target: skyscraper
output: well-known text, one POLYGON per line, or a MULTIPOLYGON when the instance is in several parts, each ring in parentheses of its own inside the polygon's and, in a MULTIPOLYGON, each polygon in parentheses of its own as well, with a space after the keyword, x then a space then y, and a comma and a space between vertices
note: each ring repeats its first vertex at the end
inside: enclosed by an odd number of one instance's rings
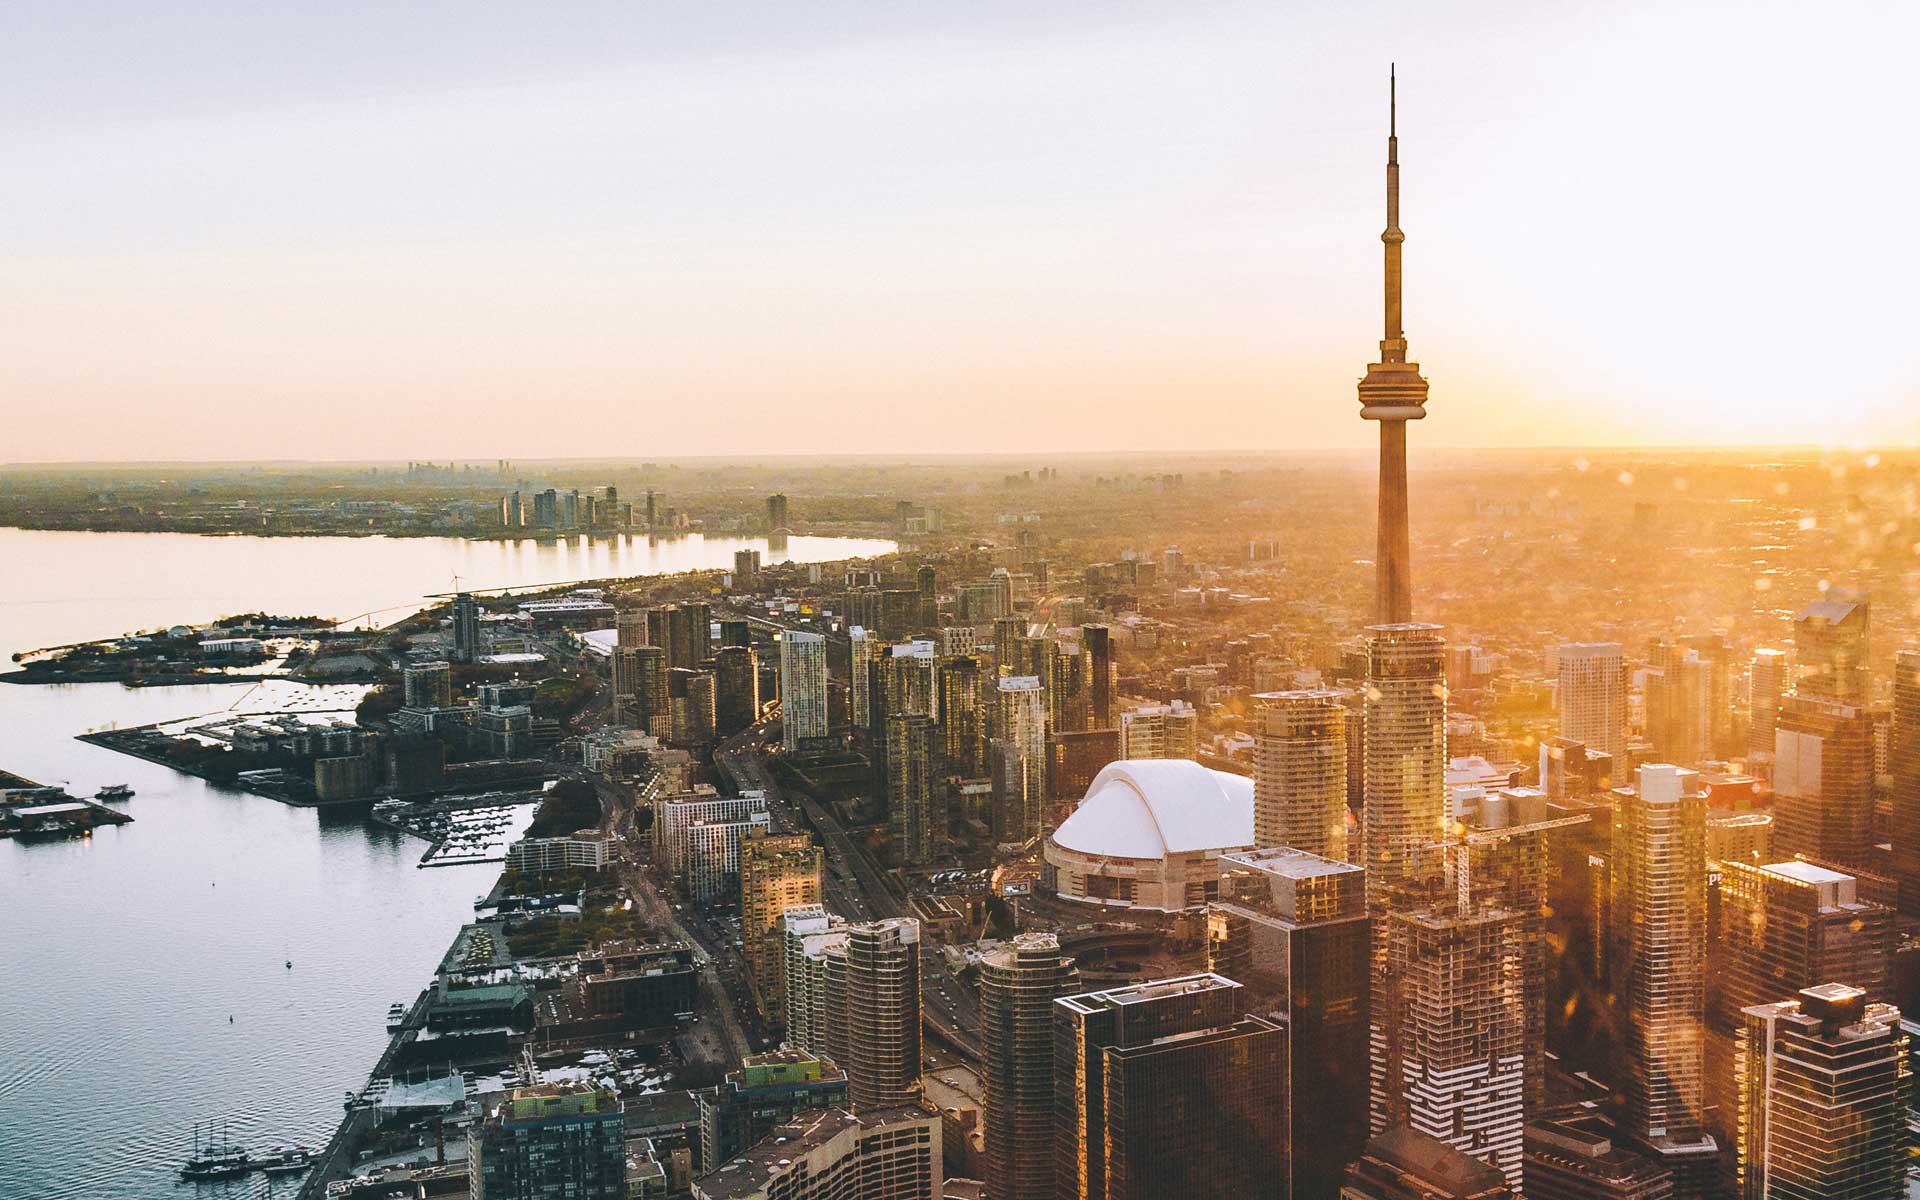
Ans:
POLYGON ((986 707, 982 699, 980 663, 970 655, 942 658, 938 668, 938 710, 941 714, 945 768, 947 774, 967 780, 988 776, 985 739, 986 707))
POLYGON ((1746 1008, 1736 1067, 1741 1084, 1738 1158, 1741 1200, 1897 1200, 1906 1195, 1907 1114, 1912 1092, 1908 1039, 1897 1009, 1885 1004, 1870 1004, 1863 990, 1836 982, 1802 989, 1795 999, 1746 1008))
POLYGON ((1734 1073, 1735 1043, 1745 1022, 1742 1011, 1829 980, 1844 979, 1875 1000, 1889 995, 1893 913, 1861 896, 1855 877, 1797 859, 1760 866, 1722 860, 1712 940, 1709 947, 1708 1092, 1711 1131, 1723 1152, 1723 1168, 1735 1165, 1724 1152, 1738 1143, 1739 1087, 1734 1073))
POLYGON ((1049 729, 1058 732, 1072 732, 1083 731, 1091 727, 1089 695, 1089 660, 1084 648, 1069 642, 1050 642, 1047 658, 1046 695, 1049 729))
POLYGON ((827 948, 827 1027, 830 1056, 848 1072, 852 1102, 856 1112, 913 1105, 920 1096, 922 1030, 921 1013, 920 930, 916 918, 902 917, 846 925, 843 945, 827 948))
POLYGON ((873 684, 873 665, 876 648, 875 641, 863 625, 854 625, 849 628, 850 657, 849 682, 850 721, 855 729, 863 732, 869 730, 872 722, 871 695, 873 684))
POLYGON ((756 652, 749 646, 728 645, 720 648, 714 657, 716 732, 723 737, 729 737, 750 726, 758 718, 759 702, 759 670, 756 652))
POLYGON ((1110 628, 1102 624, 1082 625, 1082 640, 1089 657, 1089 708, 1092 728, 1115 728, 1114 692, 1115 688, 1115 662, 1110 628))
POLYGON ((790 526, 788 497, 784 494, 774 494, 766 498, 768 528, 770 534, 789 530, 790 526))
POLYGON ((1774 771, 1776 845, 1780 856, 1796 855, 1855 866, 1866 866, 1873 853, 1872 825, 1875 781, 1874 729, 1872 715, 1862 704, 1796 693, 1782 700, 1776 721, 1774 771))
POLYGON ((1254 832, 1256 847, 1290 847, 1330 859, 1347 860, 1346 746, 1345 711, 1336 693, 1327 691, 1295 691, 1260 696, 1254 736, 1254 832))
POLYGON ((747 838, 740 846, 741 922, 744 962, 748 981, 764 1013, 776 1020, 785 1015, 784 964, 785 946, 779 919, 788 911, 818 905, 822 899, 824 854, 809 834, 784 834, 747 838))
POLYGON ((826 639, 820 635, 803 631, 787 630, 780 633, 780 671, 783 745, 789 753, 828 734, 826 639))
MULTIPOLYGON (((1385 979, 1375 990, 1374 1025, 1381 1035, 1375 1049, 1370 1127, 1376 1134, 1403 1123, 1500 1169, 1511 1187, 1520 1187, 1524 1145, 1527 1032, 1524 926, 1517 912, 1488 904, 1441 904, 1429 908, 1388 910, 1380 917, 1385 979)), ((1454 847, 1455 857, 1465 855, 1466 847, 1454 847)))
POLYGON ((830 1046, 828 1010, 828 950, 845 944, 845 925, 819 904, 792 907, 781 914, 778 924, 783 954, 782 987, 785 994, 785 1031, 787 1044, 821 1058, 828 1055, 830 1046))
POLYGON ((1021 841, 1040 832, 1046 808, 1048 749, 1046 739, 1044 691, 1039 678, 1030 676, 1008 676, 998 681, 995 727, 998 735, 994 749, 994 837, 1001 842, 1021 841))
POLYGON ((1907 649, 1896 652, 1894 668, 1894 689, 1890 755, 1894 783, 1891 833, 1892 869, 1898 885, 1898 907, 1903 914, 1920 914, 1920 650, 1907 649))
POLYGON ((1794 634, 1797 675, 1794 691, 1800 695, 1832 699, 1861 706, 1868 702, 1868 641, 1870 629, 1870 604, 1866 593, 1834 589, 1806 607, 1794 619, 1794 634))
POLYGON ((1239 983, 1204 973, 1063 998, 1055 1001, 1055 1135, 1057 1139, 1055 1196, 1080 1200, 1211 1200, 1282 1200, 1289 1175, 1282 1117, 1287 1102, 1284 1030, 1265 1017, 1244 1015, 1239 983))
POLYGON ((1674 1171, 1680 1197, 1696 1196, 1708 1185, 1717 1146, 1703 1130, 1704 1090, 1705 955, 1707 928, 1704 794, 1693 790, 1695 772, 1666 764, 1641 765, 1635 789, 1615 789, 1612 911, 1617 1001, 1622 1007, 1622 1132, 1674 1171))
POLYGON ((1402 325, 1402 245, 1405 239, 1399 227, 1399 166, 1397 158, 1397 106, 1394 80, 1390 76, 1390 126, 1386 174, 1387 225, 1381 236, 1384 247, 1384 330, 1379 361, 1370 365, 1358 388, 1362 418, 1380 422, 1375 621, 1383 626, 1411 621, 1411 574, 1406 463, 1406 422, 1424 418, 1428 387, 1416 363, 1407 361, 1408 348, 1402 325))
POLYGON ((1561 736, 1579 741, 1614 758, 1618 762, 1625 762, 1626 738, 1627 684, 1623 647, 1616 643, 1574 643, 1558 647, 1558 700, 1561 736))
POLYGON ((1386 908, 1393 893, 1413 878, 1418 850, 1442 840, 1446 832, 1446 693, 1444 681, 1445 642, 1437 625, 1419 623, 1373 625, 1365 631, 1368 666, 1365 713, 1365 751, 1361 865, 1367 869, 1371 909, 1386 908))
POLYGON ((1334 1195, 1347 1164, 1360 1154, 1367 1129, 1370 927, 1365 906, 1365 877, 1362 868, 1283 846, 1223 855, 1222 900, 1209 905, 1210 939, 1210 970, 1244 984, 1253 1011, 1285 1014, 1289 1102, 1283 1118, 1283 1141, 1291 1148, 1289 1194, 1302 1198, 1334 1195))
POLYGON ((910 712, 889 714, 885 720, 887 813, 895 860, 903 866, 923 866, 932 862, 945 840, 945 809, 941 779, 941 732, 928 715, 910 712))
POLYGON ((1788 684, 1788 655, 1784 650, 1761 648, 1755 651, 1749 668, 1749 715, 1748 754, 1751 759, 1770 762, 1775 748, 1775 724, 1780 705, 1788 684))
POLYGON ((613 685, 617 719, 634 728, 664 737, 671 733, 671 713, 666 650, 658 646, 643 645, 632 647, 616 647, 614 654, 614 676, 613 685))
POLYGON ((462 591, 456 595, 451 607, 451 626, 453 643, 452 660, 461 663, 473 663, 483 652, 480 630, 480 607, 471 594, 462 591))
POLYGON ((1053 1001, 1076 990, 1079 975, 1072 959, 1061 954, 1057 936, 1048 932, 1017 934, 1010 943, 982 957, 979 966, 981 1037, 984 1058, 987 1179, 990 1194, 998 1200, 1052 1200, 1055 1194, 1053 1001))

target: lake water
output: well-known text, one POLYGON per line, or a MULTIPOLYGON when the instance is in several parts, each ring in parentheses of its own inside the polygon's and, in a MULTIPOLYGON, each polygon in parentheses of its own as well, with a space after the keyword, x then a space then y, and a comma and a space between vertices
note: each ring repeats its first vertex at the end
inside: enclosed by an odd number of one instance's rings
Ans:
POLYGON ((794 536, 775 552, 764 539, 686 537, 654 540, 644 535, 543 540, 481 541, 451 538, 318 537, 307 538, 212 537, 186 534, 43 531, 0 528, 0 652, 11 653, 249 611, 388 624, 419 608, 424 595, 454 591, 454 582, 475 590, 731 567, 736 549, 760 549, 764 563, 829 561, 890 553, 895 543, 873 539, 794 536))
MULTIPOLYGON (((283 1139, 321 1146, 340 1116, 343 1092, 360 1087, 385 1041, 386 1006, 417 994, 453 934, 497 875, 497 864, 417 869, 425 843, 369 825, 230 791, 74 740, 78 732, 233 710, 265 709, 313 690, 281 683, 132 689, 110 684, 0 688, 0 767, 87 796, 109 782, 133 785, 132 822, 75 842, 0 842, 0 1198, 291 1196, 298 1184, 257 1175, 231 1183, 179 1184, 173 1176, 197 1121, 229 1119, 233 1138, 260 1149, 283 1139)), ((17 651, 252 609, 341 617, 381 610, 395 620, 460 574, 468 587, 500 586, 731 565, 733 549, 758 542, 722 540, 478 543, 446 539, 268 539, 0 530, 0 663, 17 651)), ((780 559, 825 560, 885 552, 891 543, 793 537, 780 559)), ((357 689, 330 689, 349 704, 357 689)))

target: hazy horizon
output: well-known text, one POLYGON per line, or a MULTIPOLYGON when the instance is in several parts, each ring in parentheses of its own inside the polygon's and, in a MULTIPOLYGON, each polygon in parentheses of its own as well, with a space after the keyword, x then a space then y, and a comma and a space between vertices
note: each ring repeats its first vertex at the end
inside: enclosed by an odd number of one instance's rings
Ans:
POLYGON ((1913 350, 1899 348, 1916 253, 1880 200, 1916 190, 1904 139, 1904 56, 1920 10, 1866 2, 1823 10, 1817 27, 1790 6, 1553 12, 1526 6, 985 6, 572 6, 559 11, 481 5, 452 10, 206 8, 187 14, 102 2, 0 12, 14 67, 0 84, 0 136, 13 236, 0 292, 0 371, 12 415, 0 457, 17 463, 269 461, 560 460, 583 440, 635 459, 998 452, 1179 453, 1362 449, 1375 434, 1358 416, 1353 384, 1377 351, 1387 62, 1399 60, 1408 338, 1432 385, 1430 418, 1413 428, 1414 461, 1436 448, 1859 447, 1913 443, 1913 350))

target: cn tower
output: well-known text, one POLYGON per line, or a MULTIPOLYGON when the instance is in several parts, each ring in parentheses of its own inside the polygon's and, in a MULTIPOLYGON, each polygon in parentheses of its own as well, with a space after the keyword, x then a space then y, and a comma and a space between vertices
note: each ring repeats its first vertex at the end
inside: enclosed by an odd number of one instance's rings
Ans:
POLYGON ((1406 465, 1406 422, 1424 418, 1428 383, 1419 373, 1418 364, 1407 360, 1407 344, 1402 325, 1402 245, 1405 239, 1399 225, 1399 168, 1397 160, 1397 100, 1395 75, 1390 68, 1390 119, 1386 175, 1387 223, 1381 237, 1384 247, 1384 334, 1378 359, 1357 384, 1362 418, 1380 422, 1376 571, 1376 624, 1393 624, 1411 621, 1411 574, 1406 465))

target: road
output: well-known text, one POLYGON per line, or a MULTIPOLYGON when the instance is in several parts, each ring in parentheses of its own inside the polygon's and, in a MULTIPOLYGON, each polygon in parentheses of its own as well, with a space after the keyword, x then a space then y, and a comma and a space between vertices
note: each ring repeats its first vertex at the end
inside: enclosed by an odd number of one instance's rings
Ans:
POLYGON ((743 1007, 729 993, 734 987, 744 991, 744 978, 736 951, 702 920, 697 930, 662 892, 652 869, 650 850, 636 835, 631 794, 600 775, 592 778, 601 799, 604 829, 619 836, 616 869, 632 901, 648 926, 699 948, 698 982, 703 1003, 694 1025, 682 1034, 687 1060, 714 1063, 730 1069, 757 1047, 739 1018, 743 1007))
MULTIPOLYGON (((849 834, 827 807, 807 793, 782 788, 766 761, 769 722, 764 721, 722 744, 715 754, 715 766, 739 788, 759 788, 767 794, 772 822, 778 830, 810 828, 820 837, 825 848, 828 867, 823 887, 828 909, 851 920, 862 921, 914 914, 911 903, 897 877, 881 868, 853 835, 849 834)), ((955 1049, 977 1062, 981 1057, 978 1003, 970 984, 953 976, 936 944, 923 942, 922 969, 923 1016, 928 1027, 955 1049)))

